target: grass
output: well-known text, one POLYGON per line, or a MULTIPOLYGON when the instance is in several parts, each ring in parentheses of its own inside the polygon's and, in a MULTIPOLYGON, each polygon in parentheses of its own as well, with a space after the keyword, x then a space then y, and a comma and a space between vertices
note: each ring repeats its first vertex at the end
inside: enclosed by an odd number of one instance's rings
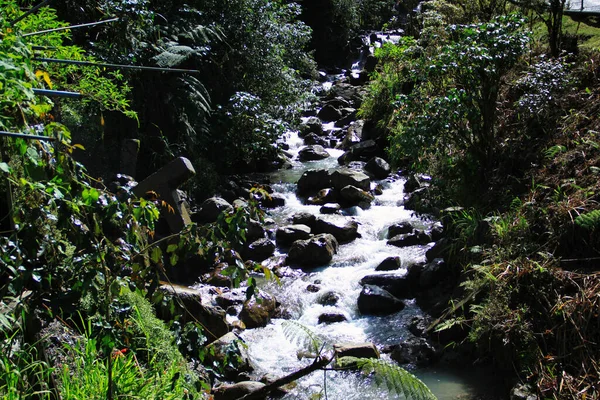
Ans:
POLYGON ((580 38, 578 43, 581 48, 588 49, 600 49, 600 18, 596 17, 589 17, 585 18, 580 21, 576 21, 570 17, 563 17, 563 33, 567 35, 576 35, 580 38))

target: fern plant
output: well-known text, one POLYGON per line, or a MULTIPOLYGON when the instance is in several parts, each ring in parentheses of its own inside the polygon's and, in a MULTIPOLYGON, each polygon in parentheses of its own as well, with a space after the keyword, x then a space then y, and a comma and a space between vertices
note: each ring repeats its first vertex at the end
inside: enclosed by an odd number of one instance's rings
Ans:
POLYGON ((594 210, 587 213, 581 214, 575 219, 575 224, 580 227, 586 230, 590 231, 594 231, 600 227, 600 210, 594 210))
MULTIPOLYGON (((341 357, 336 360, 334 368, 340 370, 357 369, 362 371, 365 375, 373 376, 376 384, 380 386, 386 386, 389 392, 404 396, 409 400, 436 400, 437 398, 431 391, 422 381, 412 374, 394 363, 384 360, 372 358, 341 357)), ((289 341, 301 347, 307 352, 315 354, 315 361, 320 356, 323 349, 327 344, 323 342, 321 338, 309 328, 295 321, 284 321, 282 326, 284 334, 289 341)))

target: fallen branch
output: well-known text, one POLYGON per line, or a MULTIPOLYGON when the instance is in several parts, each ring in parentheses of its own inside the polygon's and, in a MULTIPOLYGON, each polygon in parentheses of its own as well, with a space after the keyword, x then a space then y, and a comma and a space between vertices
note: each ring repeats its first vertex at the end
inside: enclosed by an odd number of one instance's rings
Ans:
POLYGON ((266 385, 263 387, 240 398, 240 400, 253 400, 265 398, 268 394, 284 385, 288 384, 326 366, 332 361, 333 357, 326 357, 318 356, 313 363, 303 368, 288 375, 278 379, 271 383, 266 385))

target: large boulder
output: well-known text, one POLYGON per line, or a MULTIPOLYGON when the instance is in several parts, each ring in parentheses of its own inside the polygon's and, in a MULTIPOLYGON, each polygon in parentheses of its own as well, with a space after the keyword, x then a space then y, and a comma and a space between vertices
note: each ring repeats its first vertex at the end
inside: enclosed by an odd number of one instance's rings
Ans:
POLYGON ((311 145, 306 147, 299 151, 299 161, 306 161, 321 160, 330 157, 330 154, 320 145, 311 145))
POLYGON ((384 179, 388 177, 391 172, 391 168, 389 164, 383 159, 379 157, 374 157, 368 161, 365 166, 365 171, 376 179, 384 179))
POLYGON ((208 199, 207 199, 201 204, 201 208, 196 214, 194 219, 199 222, 206 223, 211 223, 216 221, 219 215, 223 212, 233 212, 233 206, 228 202, 224 199, 219 197, 213 197, 208 199))
POLYGON ((444 279, 449 275, 449 270, 446 265, 442 258, 438 258, 424 265, 421 270, 419 280, 419 284, 422 289, 426 289, 434 286, 444 279))
POLYGON ((247 225, 246 240, 249 242, 253 242, 257 240, 265 237, 266 232, 264 228, 260 222, 253 220, 249 220, 247 225))
POLYGON ((323 205, 327 203, 333 203, 337 201, 337 196, 334 190, 330 188, 326 188, 321 190, 314 196, 312 196, 307 199, 307 204, 318 205, 323 205))
POLYGON ((352 146, 356 144, 360 143, 363 138, 364 120, 358 120, 349 126, 344 137, 343 138, 341 144, 338 146, 343 150, 348 150, 352 146))
POLYGON ((308 212, 300 212, 293 215, 290 220, 291 220, 293 224, 299 224, 308 226, 312 229, 314 226, 317 217, 313 214, 308 212))
POLYGON ((265 385, 264 383, 253 381, 243 381, 233 384, 224 384, 218 387, 213 390, 214 400, 237 400, 247 395, 263 388, 265 385))
POLYGON ((368 140, 352 145, 343 155, 338 158, 338 162, 341 166, 349 163, 353 161, 367 161, 374 157, 379 156, 382 152, 374 140, 368 140))
POLYGON ((406 247, 421 244, 419 237, 419 235, 414 233, 404 234, 397 235, 393 237, 388 240, 387 244, 392 245, 398 247, 406 247))
POLYGON ((347 83, 339 82, 332 86, 326 99, 333 99, 339 97, 351 103, 354 108, 359 108, 362 101, 362 97, 357 87, 351 85, 347 83))
POLYGON ((329 143, 326 139, 321 137, 314 133, 308 133, 304 138, 304 144, 308 146, 313 145, 319 145, 323 147, 328 147, 329 143))
POLYGON ((368 275, 362 278, 360 284, 364 286, 369 285, 380 287, 396 297, 404 299, 410 298, 414 298, 416 289, 414 282, 411 282, 407 275, 398 275, 390 273, 388 274, 378 274, 368 275))
POLYGON ((320 119, 316 117, 309 117, 305 122, 300 125, 300 135, 305 136, 310 133, 314 133, 317 135, 323 135, 323 130, 322 123, 320 119))
POLYGON ((398 270, 401 266, 401 260, 399 256, 390 256, 385 259, 377 266, 375 270, 378 271, 387 271, 398 270))
POLYGON ((305 171, 297 183, 297 190, 299 195, 304 196, 317 191, 331 186, 331 177, 329 171, 322 169, 317 170, 309 170, 305 171))
POLYGON ((248 329, 263 327, 268 324, 275 313, 277 304, 274 297, 264 292, 260 292, 258 295, 253 297, 245 302, 240 313, 239 318, 245 325, 248 329))
POLYGON ((276 247, 274 243, 270 240, 266 238, 261 238, 249 244, 244 250, 244 258, 248 260, 252 260, 258 262, 260 262, 272 256, 274 253, 276 247))
POLYGON ((371 203, 375 197, 368 192, 352 185, 344 186, 340 191, 340 203, 346 207, 359 206, 364 209, 369 208, 371 203))
POLYGON ((210 365, 216 362, 224 366, 224 373, 226 378, 232 379, 240 373, 245 372, 252 371, 247 346, 242 339, 232 332, 229 332, 208 345, 205 352, 207 365, 210 365))
POLYGON ((377 286, 369 285, 365 285, 360 294, 358 300, 358 308, 361 314, 366 315, 385 315, 394 313, 402 310, 405 306, 404 302, 394 296, 385 290, 377 286))
POLYGON ((331 122, 339 120, 342 116, 342 115, 341 111, 332 105, 331 104, 327 104, 317 113, 317 117, 323 121, 327 122, 331 122))
POLYGON ((344 225, 338 225, 334 223, 326 221, 320 218, 316 218, 314 226, 313 231, 318 234, 329 234, 333 235, 338 242, 343 243, 347 243, 352 241, 359 237, 358 230, 358 224, 356 221, 352 220, 347 221, 344 225))
POLYGON ((370 191, 370 178, 365 174, 361 172, 346 168, 336 169, 332 174, 331 172, 330 181, 332 185, 335 189, 340 190, 345 187, 349 185, 354 186, 365 191, 370 191))
POLYGON ((293 243, 288 253, 287 264, 292 266, 309 267, 314 267, 328 264, 332 259, 334 254, 336 254, 338 249, 338 243, 335 237, 330 234, 320 234, 306 240, 299 240, 293 243))
POLYGON ((340 212, 342 208, 340 204, 336 203, 326 203, 319 210, 321 214, 335 214, 340 213, 340 212))
POLYGON ((392 225, 388 228, 387 238, 392 238, 399 235, 409 234, 413 232, 414 231, 414 227, 408 222, 399 222, 401 223, 396 223, 392 225))
POLYGON ((411 364, 420 367, 424 367, 431 364, 437 357, 437 351, 426 339, 422 338, 412 337, 393 347, 390 356, 393 360, 400 364, 411 364))
POLYGON ((194 320, 201 323, 205 328, 206 335, 210 340, 214 340, 228 333, 229 329, 225 316, 225 311, 219 307, 213 307, 202 304, 200 292, 191 288, 175 285, 162 285, 159 289, 166 298, 177 298, 175 309, 171 309, 164 301, 159 303, 158 313, 161 318, 167 320, 171 320, 177 316, 182 316, 182 323, 194 320), (184 309, 178 309, 180 303, 184 309))
POLYGON ((343 108, 339 111, 341 111, 342 117, 335 122, 335 127, 342 128, 350 124, 356 120, 357 113, 356 109, 349 107, 345 107, 347 108, 343 108))
POLYGON ((380 358, 380 354, 376 346, 372 343, 338 343, 333 346, 335 354, 337 358, 345 357, 368 358, 380 358))
POLYGON ((319 315, 318 319, 318 323, 321 324, 329 324, 339 322, 343 322, 347 321, 347 317, 343 314, 338 312, 327 312, 320 315, 319 315))
POLYGON ((278 228, 276 232, 276 241, 278 245, 283 246, 290 246, 294 242, 298 240, 305 240, 311 237, 311 228, 306 225, 299 224, 295 225, 290 225, 278 228))

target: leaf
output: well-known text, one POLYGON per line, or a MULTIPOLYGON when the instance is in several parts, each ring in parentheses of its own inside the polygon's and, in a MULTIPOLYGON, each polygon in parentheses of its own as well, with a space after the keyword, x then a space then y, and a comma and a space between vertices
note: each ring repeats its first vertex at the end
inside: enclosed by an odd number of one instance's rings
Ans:
POLYGON ((50 77, 48 73, 44 71, 40 70, 37 70, 35 73, 36 78, 40 79, 39 78, 41 77, 46 83, 51 90, 53 87, 53 85, 50 79, 50 77))
POLYGON ((169 244, 167 248, 167 253, 171 253, 175 252, 178 248, 178 245, 176 244, 169 244))
POLYGON ((154 263, 159 264, 162 258, 162 251, 159 247, 155 247, 152 249, 151 256, 150 254, 151 259, 154 263))
POLYGON ((0 170, 6 173, 10 173, 11 171, 11 169, 8 164, 4 162, 0 162, 0 170))

